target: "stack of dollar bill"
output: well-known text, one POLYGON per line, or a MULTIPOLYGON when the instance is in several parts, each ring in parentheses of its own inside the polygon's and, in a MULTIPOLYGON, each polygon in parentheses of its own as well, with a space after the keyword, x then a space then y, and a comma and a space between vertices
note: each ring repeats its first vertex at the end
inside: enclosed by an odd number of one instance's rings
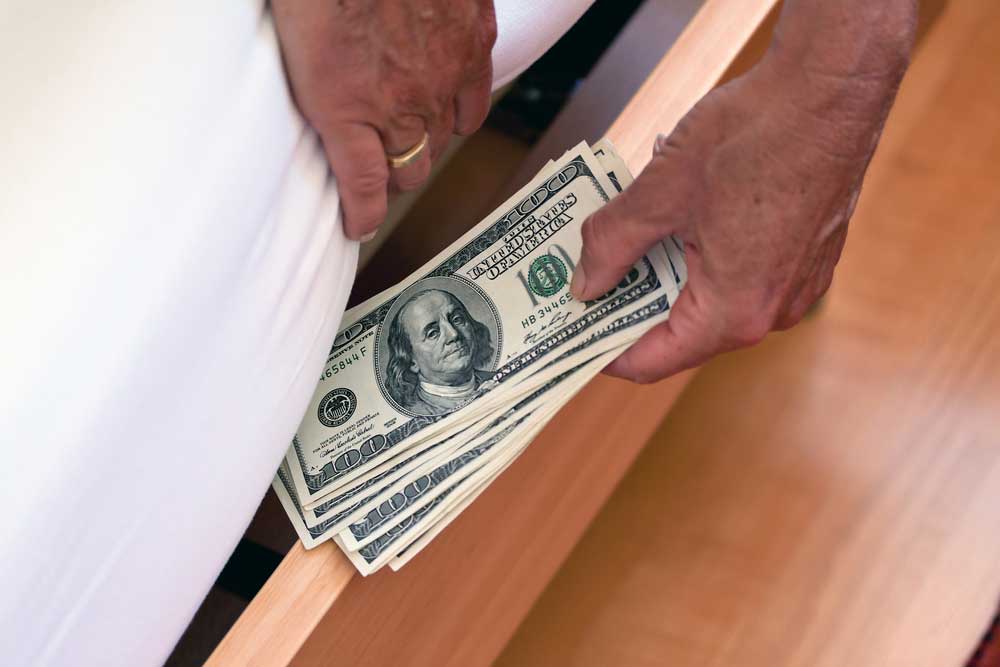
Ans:
POLYGON ((306 549, 332 538, 364 576, 387 565, 396 570, 414 557, 520 455, 554 414, 599 371, 651 327, 665 320, 687 277, 680 245, 670 238, 651 249, 608 294, 587 303, 573 299, 568 288, 582 249, 581 223, 629 184, 633 179, 609 142, 603 140, 592 147, 582 143, 544 168, 530 183, 452 245, 404 281, 346 312, 318 387, 272 485, 306 549))

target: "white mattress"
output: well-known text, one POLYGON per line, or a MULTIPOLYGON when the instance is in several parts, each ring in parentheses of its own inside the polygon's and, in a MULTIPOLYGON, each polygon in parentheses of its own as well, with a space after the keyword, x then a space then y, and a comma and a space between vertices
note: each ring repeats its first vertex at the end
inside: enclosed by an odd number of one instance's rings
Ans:
MULTIPOLYGON (((335 184, 326 182, 326 161, 288 99, 272 28, 256 2, 42 2, 9 0, 0 7, 0 371, 0 443, 5 461, 0 488, 0 648, 3 665, 149 665, 163 662, 242 534, 265 491, 317 381, 354 277, 358 246, 341 235, 335 184)), ((497 84, 508 81, 546 50, 583 12, 592 0, 497 0, 499 39, 495 54, 497 84)))

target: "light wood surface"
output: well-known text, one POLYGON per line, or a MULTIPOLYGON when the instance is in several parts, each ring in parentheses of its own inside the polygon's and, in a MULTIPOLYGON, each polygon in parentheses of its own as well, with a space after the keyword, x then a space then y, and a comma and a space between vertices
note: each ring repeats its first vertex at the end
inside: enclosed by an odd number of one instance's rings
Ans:
MULTIPOLYGON (((600 377, 558 415, 520 459, 422 554, 398 573, 384 571, 366 579, 352 574, 346 559, 331 544, 308 552, 296 546, 210 658, 209 666, 234 665, 486 665, 494 659, 648 439, 690 377, 683 374, 657 386, 639 387, 600 377)), ((646 162, 656 133, 668 130, 717 81, 772 5, 774 0, 709 0, 609 132, 633 170, 639 171, 646 162)))
POLYGON ((575 666, 860 667, 959 667, 966 662, 1000 602, 1000 229, 1000 5, 994 0, 953 0, 920 49, 874 163, 830 297, 813 319, 793 331, 770 338, 760 348, 719 358, 700 372, 497 662, 497 667, 575 666))

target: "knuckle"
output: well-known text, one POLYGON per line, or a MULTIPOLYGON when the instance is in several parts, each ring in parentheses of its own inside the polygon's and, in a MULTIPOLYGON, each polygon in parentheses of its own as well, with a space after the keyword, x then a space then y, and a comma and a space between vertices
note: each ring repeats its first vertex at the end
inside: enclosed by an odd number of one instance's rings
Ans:
POLYGON ((375 197, 384 193, 388 183, 388 167, 381 160, 377 161, 370 159, 356 163, 344 180, 345 185, 354 195, 367 199, 375 197))
POLYGON ((581 233, 584 249, 592 258, 599 259, 605 258, 609 249, 613 247, 611 236, 611 225, 606 213, 602 210, 596 212, 583 223, 581 233))
POLYGON ((401 118, 406 117, 406 112, 416 110, 421 100, 419 95, 410 86, 400 88, 395 96, 394 103, 397 113, 391 115, 391 123, 398 124, 401 118))
POLYGON ((477 58, 473 58, 457 83, 458 87, 475 86, 479 93, 476 99, 488 103, 491 93, 493 68, 489 49, 485 51, 477 58))
POLYGON ((482 29, 482 39, 488 56, 497 41, 498 35, 498 30, 495 19, 491 14, 488 20, 485 21, 482 29))
POLYGON ((395 114, 388 120, 385 134, 394 139, 401 139, 405 142, 414 135, 419 135, 424 129, 426 123, 423 117, 411 111, 402 111, 395 114))
POLYGON ((481 18, 481 33, 483 42, 489 52, 495 44, 498 36, 498 31, 495 13, 491 3, 488 7, 484 8, 481 18))
POLYGON ((394 116, 398 118, 407 117, 424 117, 431 113, 436 105, 433 101, 433 96, 426 87, 416 80, 407 80, 394 87, 394 106, 398 111, 394 116))

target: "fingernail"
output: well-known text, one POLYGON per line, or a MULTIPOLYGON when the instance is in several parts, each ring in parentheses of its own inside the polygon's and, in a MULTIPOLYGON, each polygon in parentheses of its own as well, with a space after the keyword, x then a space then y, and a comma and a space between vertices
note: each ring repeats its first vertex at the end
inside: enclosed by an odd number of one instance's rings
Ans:
POLYGON ((657 137, 654 143, 654 149, 653 151, 654 155, 664 152, 668 139, 668 135, 660 133, 657 137))
POLYGON ((366 243, 374 239, 377 234, 377 230, 368 233, 364 235, 359 239, 360 243, 366 243))
POLYGON ((570 287, 571 294, 579 300, 581 300, 586 286, 586 276, 582 265, 578 264, 574 272, 570 287))
POLYGON ((627 379, 627 375, 623 367, 624 363, 621 356, 620 356, 611 362, 602 369, 602 373, 611 377, 623 379, 627 379))

